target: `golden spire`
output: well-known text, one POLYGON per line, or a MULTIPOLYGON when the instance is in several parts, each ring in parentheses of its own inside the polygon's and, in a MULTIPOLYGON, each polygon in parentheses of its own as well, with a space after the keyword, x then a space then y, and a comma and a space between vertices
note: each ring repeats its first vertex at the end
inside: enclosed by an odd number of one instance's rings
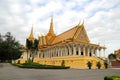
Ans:
POLYGON ((33 30, 33 23, 32 26, 30 34, 28 38, 29 40, 34 41, 33 30))
POLYGON ((54 33, 53 26, 53 17, 51 17, 50 28, 48 34, 55 35, 54 33))

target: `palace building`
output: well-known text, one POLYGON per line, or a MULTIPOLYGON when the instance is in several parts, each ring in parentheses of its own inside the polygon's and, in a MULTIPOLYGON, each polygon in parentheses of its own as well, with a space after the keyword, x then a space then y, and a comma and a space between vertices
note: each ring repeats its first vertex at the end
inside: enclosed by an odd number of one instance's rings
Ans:
MULTIPOLYGON (((51 18, 50 27, 48 33, 45 35, 38 36, 39 44, 38 43, 39 49, 39 51, 34 56, 34 62, 37 62, 42 64, 53 65, 61 65, 62 60, 66 61, 65 62, 65 66, 70 66, 72 68, 87 68, 86 62, 91 61, 93 62, 93 68, 97 67, 96 66, 96 62, 101 61, 99 62, 103 63, 103 57, 105 56, 101 56, 101 54, 105 54, 105 50, 106 48, 105 46, 101 46, 98 44, 94 44, 90 43, 90 40, 87 34, 87 32, 84 25, 84 22, 80 24, 80 23, 75 26, 72 28, 58 35, 54 33, 53 18, 51 18)), ((34 41, 33 31, 33 27, 31 30, 30 36, 29 34, 28 40, 34 41)), ((25 62, 27 55, 25 51, 24 52, 22 56, 21 63, 25 62)), ((29 56, 30 58, 30 55, 29 56)))
POLYGON ((114 53, 118 59, 119 57, 120 59, 120 49, 116 50, 115 49, 114 53))

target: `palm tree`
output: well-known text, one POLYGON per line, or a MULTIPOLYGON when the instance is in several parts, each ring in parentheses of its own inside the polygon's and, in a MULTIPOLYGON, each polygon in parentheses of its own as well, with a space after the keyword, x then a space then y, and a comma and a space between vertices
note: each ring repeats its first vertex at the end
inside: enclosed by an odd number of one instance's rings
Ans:
POLYGON ((37 53, 38 50, 38 44, 39 42, 36 38, 34 41, 34 48, 37 53))
POLYGON ((89 61, 87 63, 88 68, 91 69, 92 65, 92 63, 93 62, 89 61))
POLYGON ((30 58, 29 56, 28 58, 28 53, 29 51, 31 55, 32 52, 33 42, 27 39, 26 40, 26 45, 27 57, 27 63, 28 61, 30 58))
POLYGON ((34 53, 38 54, 37 53, 38 49, 38 45, 39 41, 36 39, 35 38, 33 45, 33 51, 32 62, 34 59, 34 53))
POLYGON ((99 70, 101 68, 101 64, 99 60, 96 65, 98 68, 99 70))
POLYGON ((34 54, 37 53, 38 49, 38 45, 39 41, 36 39, 33 41, 26 39, 26 45, 27 57, 27 61, 30 60, 30 57, 28 57, 28 52, 30 52, 32 58, 31 60, 33 63, 34 58, 34 54))

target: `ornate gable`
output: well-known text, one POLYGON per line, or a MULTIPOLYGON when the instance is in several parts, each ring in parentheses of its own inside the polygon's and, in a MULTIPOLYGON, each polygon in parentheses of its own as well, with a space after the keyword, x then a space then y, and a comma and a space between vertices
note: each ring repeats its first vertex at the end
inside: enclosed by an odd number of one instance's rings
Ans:
POLYGON ((81 42, 88 43, 89 43, 89 39, 86 31, 84 27, 84 22, 82 25, 78 25, 79 28, 78 29, 75 35, 74 34, 74 39, 81 42))

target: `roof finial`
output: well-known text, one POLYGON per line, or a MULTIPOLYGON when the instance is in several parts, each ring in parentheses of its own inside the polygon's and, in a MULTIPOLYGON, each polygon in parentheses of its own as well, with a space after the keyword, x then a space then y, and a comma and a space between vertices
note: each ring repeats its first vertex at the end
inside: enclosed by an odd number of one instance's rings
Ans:
POLYGON ((54 34, 53 25, 53 17, 52 15, 51 19, 49 32, 47 32, 53 35, 56 35, 54 34))
POLYGON ((83 20, 81 25, 84 25, 84 18, 83 20))
POLYGON ((28 38, 29 40, 34 41, 33 30, 33 23, 32 26, 30 34, 28 38))
POLYGON ((80 25, 80 21, 79 20, 78 27, 80 25))

